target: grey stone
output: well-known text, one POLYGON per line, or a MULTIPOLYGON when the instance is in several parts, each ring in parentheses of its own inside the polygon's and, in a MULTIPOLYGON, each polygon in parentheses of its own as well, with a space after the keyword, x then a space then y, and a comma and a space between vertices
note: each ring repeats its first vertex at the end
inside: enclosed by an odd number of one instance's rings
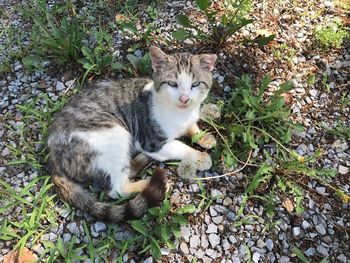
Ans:
POLYGON ((290 258, 286 256, 283 256, 281 257, 279 262, 282 263, 289 263, 290 262, 290 258))
POLYGON ((309 248, 305 251, 305 255, 309 257, 314 256, 315 252, 316 252, 315 248, 311 247, 309 248))
POLYGON ((221 205, 215 205, 214 207, 216 211, 220 214, 226 214, 227 212, 227 208, 221 205))
POLYGON ((71 87, 75 81, 76 80, 70 80, 66 82, 65 83, 66 88, 67 87, 71 87))
POLYGON ((254 230, 254 226, 252 225, 246 225, 245 224, 244 229, 248 231, 253 231, 254 230))
POLYGON ((318 253, 320 253, 322 256, 327 257, 329 256, 328 250, 322 245, 318 245, 316 249, 318 253))
POLYGON ((211 197, 214 198, 219 198, 223 196, 222 192, 216 189, 212 189, 211 192, 211 197))
POLYGON ((310 88, 309 93, 312 97, 317 97, 318 93, 318 90, 314 89, 311 89, 310 88))
POLYGON ((315 233, 311 232, 310 234, 309 232, 309 236, 312 238, 315 238, 317 235, 317 233, 315 233))
POLYGON ((196 193, 200 192, 200 188, 199 188, 198 184, 194 183, 189 186, 189 191, 192 193, 196 193))
POLYGON ((258 239, 256 243, 256 246, 259 248, 263 248, 267 245, 265 243, 262 239, 258 239))
POLYGON ((209 241, 208 243, 207 235, 202 235, 201 238, 201 247, 205 249, 206 248, 209 246, 209 241))
POLYGON ((138 57, 142 57, 142 52, 140 50, 136 50, 134 53, 135 56, 138 57))
POLYGON ((195 257, 199 259, 202 259, 204 257, 204 253, 202 249, 200 249, 195 253, 195 257))
POLYGON ((253 262, 258 263, 260 259, 261 255, 257 252, 254 253, 252 258, 253 262))
POLYGON ((230 92, 231 90, 231 88, 229 86, 225 86, 224 88, 224 92, 230 92))
POLYGON ((222 247, 225 251, 226 250, 230 249, 231 246, 227 239, 223 239, 222 243, 222 247))
POLYGON ((302 224, 302 228, 305 230, 311 227, 311 225, 308 221, 304 220, 303 220, 302 224))
POLYGON ((210 223, 207 228, 206 233, 208 234, 213 233, 217 233, 217 226, 214 224, 210 223))
POLYGON ((217 257, 217 252, 214 250, 209 248, 205 250, 205 254, 211 258, 214 259, 217 257))
POLYGON ((185 242, 181 242, 179 250, 180 250, 180 254, 181 253, 184 255, 189 254, 189 250, 187 244, 185 242))
POLYGON ((219 75, 217 79, 218 80, 218 84, 219 82, 220 84, 224 82, 224 77, 220 75, 219 75))
POLYGON ((344 263, 348 262, 348 261, 347 257, 343 254, 340 254, 337 258, 339 261, 344 263))
POLYGON ((233 244, 237 243, 237 238, 236 240, 235 236, 231 235, 229 237, 229 242, 230 240, 231 244, 233 244))
POLYGON ((274 246, 274 244, 272 240, 271 239, 267 239, 266 242, 266 246, 269 251, 272 251, 274 246))
POLYGON ((56 91, 61 91, 65 89, 66 88, 64 84, 62 82, 58 81, 56 84, 56 91))
POLYGON ((325 235, 326 234, 326 230, 324 226, 321 224, 317 225, 316 224, 316 228, 317 232, 321 234, 321 235, 325 235))
POLYGON ((322 186, 323 187, 316 187, 316 191, 321 194, 325 194, 326 190, 326 188, 322 186))
POLYGON ((144 263, 153 263, 153 258, 151 257, 149 257, 142 262, 144 263))
POLYGON ((194 235, 190 237, 190 247, 193 248, 197 248, 200 244, 200 239, 198 235, 194 235))
POLYGON ((218 214, 214 207, 212 206, 209 207, 209 212, 212 217, 214 217, 218 215, 218 214))
POLYGON ((69 233, 64 233, 63 236, 63 241, 66 243, 70 241, 71 239, 71 234, 69 233))
POLYGON ((338 168, 338 172, 343 175, 349 174, 349 167, 343 166, 344 165, 339 165, 338 168))
POLYGON ((292 229, 293 233, 294 236, 299 236, 301 232, 301 231, 300 227, 293 227, 293 231, 292 229))
POLYGON ((165 256, 170 254, 170 249, 165 247, 162 247, 161 250, 161 255, 164 255, 165 256))
POLYGON ((220 244, 220 237, 216 234, 210 234, 208 238, 209 238, 209 242, 212 248, 216 248, 216 246, 220 244))
POLYGON ((228 206, 232 204, 232 199, 228 197, 225 197, 223 201, 223 205, 226 206, 228 206))
POLYGON ((181 235, 187 243, 188 241, 189 243, 189 239, 191 235, 191 231, 189 227, 181 227, 181 235))
POLYGON ((97 221, 93 226, 95 232, 99 233, 102 232, 106 231, 107 228, 106 224, 100 221, 97 221))
POLYGON ((67 228, 72 234, 76 235, 80 235, 80 230, 76 223, 77 222, 71 222, 73 223, 69 223, 67 226, 67 228))
POLYGON ((231 210, 230 212, 228 212, 226 216, 229 221, 235 221, 236 219, 236 217, 235 212, 234 214, 231 210))
POLYGON ((222 223, 223 219, 223 216, 215 216, 217 217, 212 217, 212 221, 216 224, 218 224, 222 223))

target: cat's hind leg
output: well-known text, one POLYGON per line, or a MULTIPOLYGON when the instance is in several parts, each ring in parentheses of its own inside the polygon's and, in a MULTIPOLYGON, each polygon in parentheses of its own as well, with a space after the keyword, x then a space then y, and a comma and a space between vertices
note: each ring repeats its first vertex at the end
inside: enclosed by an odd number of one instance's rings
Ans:
POLYGON ((142 153, 139 153, 135 158, 130 161, 130 168, 129 177, 130 179, 134 179, 147 165, 149 163, 150 159, 149 157, 142 153))

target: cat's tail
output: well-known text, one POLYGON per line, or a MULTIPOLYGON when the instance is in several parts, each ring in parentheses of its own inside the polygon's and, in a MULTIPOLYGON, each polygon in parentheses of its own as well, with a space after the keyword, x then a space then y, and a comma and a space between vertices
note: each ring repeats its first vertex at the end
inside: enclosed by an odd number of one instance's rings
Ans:
POLYGON ((83 211, 89 212, 93 216, 98 219, 112 223, 116 223, 132 219, 140 218, 149 208, 159 205, 162 200, 164 199, 166 190, 166 176, 164 171, 158 168, 154 170, 154 171, 151 179, 147 187, 133 199, 126 203, 119 205, 114 205, 97 201, 95 197, 85 189, 78 183, 65 176, 55 175, 53 177, 53 181, 61 198, 77 208, 83 211))

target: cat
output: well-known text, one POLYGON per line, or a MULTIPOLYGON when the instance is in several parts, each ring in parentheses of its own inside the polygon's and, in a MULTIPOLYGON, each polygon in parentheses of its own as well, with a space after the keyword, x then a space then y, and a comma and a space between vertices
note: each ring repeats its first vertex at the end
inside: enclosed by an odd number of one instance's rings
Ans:
MULTIPOLYGON (((115 223, 141 217, 149 207, 156 206, 164 199, 166 188, 166 177, 164 171, 155 168, 151 179, 134 181, 135 177, 148 163, 151 158, 160 161, 171 160, 188 160, 196 163, 198 171, 210 169, 212 164, 211 157, 206 153, 194 149, 175 139, 187 134, 192 136, 200 131, 196 123, 199 118, 200 105, 207 96, 212 84, 212 72, 217 58, 215 54, 192 55, 188 53, 167 54, 153 45, 150 49, 150 55, 153 72, 152 79, 140 78, 117 80, 103 80, 83 89, 80 93, 76 94, 55 118, 49 130, 48 143, 53 182, 61 198, 79 209, 87 212, 97 219, 115 223), (127 196, 133 193, 139 193, 135 198, 122 205, 114 205, 97 201, 82 185, 97 181, 103 190, 108 191, 109 197, 127 196)), ((198 144, 205 148, 211 148, 216 142, 204 137, 198 144)))

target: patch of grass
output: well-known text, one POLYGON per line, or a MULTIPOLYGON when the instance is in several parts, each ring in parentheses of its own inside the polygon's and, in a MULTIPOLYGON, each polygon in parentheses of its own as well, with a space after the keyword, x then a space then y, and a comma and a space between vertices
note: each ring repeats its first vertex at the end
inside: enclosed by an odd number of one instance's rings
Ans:
POLYGON ((57 22, 50 13, 47 13, 47 21, 38 18, 34 18, 35 24, 33 28, 33 45, 35 46, 39 56, 43 56, 47 54, 49 59, 51 59, 57 63, 62 65, 68 62, 77 61, 82 56, 81 51, 83 46, 82 41, 86 35, 83 30, 82 26, 76 17, 66 18, 68 17, 63 17, 61 21, 57 22))
POLYGON ((8 145, 7 146, 12 154, 13 160, 7 163, 7 165, 13 165, 26 164, 31 166, 35 169, 41 168, 42 164, 46 162, 47 158, 47 153, 45 143, 46 136, 48 135, 48 129, 53 117, 53 114, 64 106, 67 100, 67 97, 61 97, 59 101, 55 102, 48 97, 45 93, 40 93, 36 98, 29 101, 22 105, 17 105, 17 108, 23 113, 22 124, 21 126, 14 127, 7 125, 8 129, 17 134, 18 143, 16 146, 8 145))
MULTIPOLYGON (((1 230, 0 240, 6 241, 11 240, 15 240, 16 245, 13 249, 19 248, 22 249, 26 246, 33 247, 39 243, 41 237, 46 233, 50 232, 51 228, 57 226, 57 221, 58 214, 55 208, 54 194, 49 194, 54 186, 49 182, 50 176, 37 176, 22 187, 14 190, 12 186, 0 179, 1 195, 5 197, 2 201, 2 205, 0 209, 1 214, 12 212, 8 217, 2 217, 0 221, 2 232, 1 230)), ((23 116, 22 120, 23 124, 19 127, 13 127, 7 126, 10 131, 16 133, 18 141, 16 146, 8 145, 13 158, 14 159, 5 165, 29 165, 38 171, 46 161, 47 155, 44 141, 48 132, 48 127, 51 122, 53 113, 62 108, 65 102, 65 97, 57 102, 53 102, 46 94, 40 94, 37 98, 17 107, 22 112, 23 116)))
POLYGON ((290 209, 300 215, 303 211, 304 188, 308 188, 298 178, 306 176, 315 180, 329 188, 344 201, 347 197, 343 190, 332 185, 332 179, 337 174, 335 170, 318 169, 316 164, 322 155, 321 151, 316 151, 314 155, 309 157, 302 156, 287 147, 292 138, 292 129, 303 131, 302 125, 293 123, 290 118, 291 112, 290 107, 285 104, 284 94, 291 89, 291 85, 287 83, 282 85, 269 97, 265 93, 270 82, 269 76, 264 78, 259 89, 255 90, 250 77, 246 75, 236 82, 236 88, 232 90, 231 97, 222 107, 222 117, 220 121, 206 120, 216 132, 220 139, 214 153, 214 160, 222 160, 215 165, 225 170, 234 168, 246 162, 242 161, 246 159, 255 176, 249 177, 238 214, 243 216, 248 200, 253 199, 262 201, 266 207, 267 215, 272 217, 275 212, 277 196, 291 196, 293 207, 290 209), (251 157, 255 151, 257 158, 251 157), (258 155, 258 151, 262 151, 263 155, 258 155))
POLYGON ((347 0, 335 0, 335 5, 338 7, 340 7, 346 10, 350 10, 350 2, 347 0))
POLYGON ((132 65, 133 69, 129 69, 133 74, 134 75, 138 76, 143 75, 149 75, 151 72, 151 62, 149 53, 147 53, 142 57, 137 57, 131 54, 129 54, 127 55, 127 59, 130 63, 132 65))
POLYGON ((335 126, 331 128, 321 124, 321 126, 328 134, 339 137, 340 138, 346 139, 350 139, 350 126, 344 124, 339 121, 340 122, 337 122, 335 126))
MULTIPOLYGON (((252 4, 251 0, 236 1, 221 1, 217 3, 210 0, 195 0, 196 4, 199 10, 204 14, 208 24, 208 31, 203 31, 202 26, 198 26, 185 15, 181 14, 176 16, 176 22, 183 27, 173 32, 173 36, 177 41, 182 41, 190 37, 192 37, 218 47, 222 47, 228 40, 233 35, 242 28, 252 23, 254 21, 246 18, 252 8, 252 4)), ((246 42, 256 42, 260 45, 264 45, 275 38, 272 34, 271 36, 263 37, 260 36, 251 41, 246 40, 246 42)))
POLYGON ((274 47, 273 49, 273 53, 276 58, 280 61, 282 61, 286 60, 290 63, 291 63, 293 58, 296 54, 297 52, 294 48, 290 47, 285 43, 281 43, 278 47, 274 47))
POLYGON ((328 50, 334 48, 340 48, 344 40, 344 39, 349 37, 349 33, 346 29, 342 24, 341 20, 336 20, 326 25, 317 27, 314 33, 316 45, 323 50, 328 50))
POLYGON ((153 258, 157 260, 161 258, 161 247, 164 246, 169 249, 175 248, 175 239, 182 237, 180 227, 189 224, 185 216, 185 215, 192 214, 197 210, 195 206, 189 205, 180 208, 172 209, 168 194, 166 198, 163 202, 162 206, 149 209, 149 213, 144 216, 142 220, 134 220, 130 222, 131 226, 138 234, 132 242, 138 241, 139 244, 142 244, 142 249, 138 254, 144 254, 148 252, 152 255, 153 258))

